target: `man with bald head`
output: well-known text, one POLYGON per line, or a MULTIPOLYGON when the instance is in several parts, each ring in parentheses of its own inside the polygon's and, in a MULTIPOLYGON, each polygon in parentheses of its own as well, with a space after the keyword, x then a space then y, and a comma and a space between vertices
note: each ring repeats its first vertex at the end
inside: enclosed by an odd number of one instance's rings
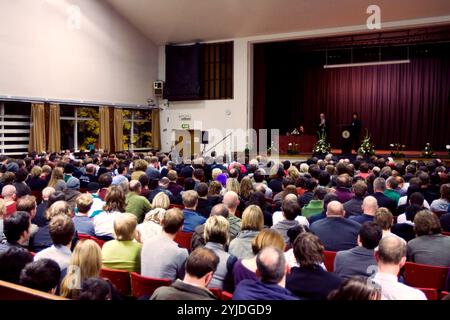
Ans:
POLYGON ((310 225, 310 230, 319 237, 325 247, 325 250, 330 251, 336 251, 347 250, 357 246, 357 239, 361 226, 358 222, 345 218, 345 211, 343 205, 337 201, 331 201, 327 207, 326 218, 315 222, 310 225))
POLYGON ((351 216, 350 219, 362 224, 366 222, 373 222, 374 220, 375 214, 378 209, 378 204, 377 199, 372 196, 367 196, 363 201, 362 207, 363 213, 362 215, 356 216, 351 216))
POLYGON ((406 243, 397 237, 391 236, 386 236, 379 243, 378 249, 375 253, 375 257, 377 261, 378 270, 372 280, 374 284, 381 287, 382 300, 426 300, 426 297, 422 291, 408 286, 398 281, 398 276, 400 269, 405 265, 407 249, 406 243))
POLYGON ((143 221, 146 213, 152 209, 150 202, 144 197, 140 195, 141 191, 142 191, 142 187, 141 183, 137 180, 132 180, 129 185, 129 191, 126 195, 126 212, 133 213, 137 218, 139 224, 143 221))
POLYGON ((234 192, 233 191, 229 191, 225 193, 225 194, 222 201, 224 205, 228 208, 229 214, 228 221, 230 225, 230 234, 233 238, 236 237, 239 232, 241 228, 241 219, 237 217, 236 216, 235 214, 238 206, 240 202, 239 199, 238 195, 234 192))
POLYGON ((289 290, 285 288, 286 284, 286 275, 289 271, 289 266, 286 261, 282 251, 272 246, 268 246, 261 250, 256 257, 256 261, 257 269, 256 274, 259 280, 250 279, 242 280, 234 291, 233 300, 298 300, 289 290))
POLYGON ((1 195, 5 202, 6 209, 6 213, 4 217, 4 219, 5 219, 10 216, 16 212, 16 188, 12 185, 7 185, 3 187, 1 195))

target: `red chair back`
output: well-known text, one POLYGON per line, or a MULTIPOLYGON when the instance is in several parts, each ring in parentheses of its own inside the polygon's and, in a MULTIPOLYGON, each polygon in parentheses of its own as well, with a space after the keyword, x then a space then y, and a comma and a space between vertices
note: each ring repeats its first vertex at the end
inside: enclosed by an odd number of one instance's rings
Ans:
POLYGON ((421 290, 426 296, 428 300, 438 300, 438 293, 436 289, 430 288, 415 288, 421 290))
POLYGON ((92 240, 97 243, 100 247, 101 249, 106 241, 102 240, 92 236, 85 234, 78 233, 78 238, 81 240, 92 240))
POLYGON ((421 264, 414 263, 410 262, 406 262, 404 269, 404 276, 406 284, 414 287, 421 288, 430 288, 438 290, 442 290, 445 288, 446 280, 449 271, 449 267, 440 267, 421 264))
POLYGON ((442 291, 440 294, 440 298, 441 300, 445 297, 450 294, 450 293, 446 291, 442 291))
POLYGON ((222 290, 219 288, 209 288, 210 291, 215 295, 218 300, 221 300, 222 298, 222 290))
POLYGON ((450 236, 450 232, 442 231, 442 234, 446 236, 450 236))
POLYGON ((191 241, 193 233, 191 232, 178 231, 176 235, 174 241, 178 243, 182 248, 185 248, 189 250, 190 252, 191 248, 191 241))
POLYGON ((170 286, 173 282, 169 279, 159 279, 146 277, 142 276, 135 272, 131 272, 131 286, 132 296, 138 298, 144 296, 151 296, 157 288, 164 286, 170 286))
POLYGON ((221 300, 224 301, 232 300, 233 294, 230 293, 225 291, 222 291, 221 300))
POLYGON ((128 271, 111 269, 107 268, 102 268, 100 273, 100 277, 108 279, 113 283, 117 290, 119 294, 123 295, 124 296, 129 296, 131 293, 131 289, 130 274, 128 271))
POLYGON ((334 261, 336 256, 336 252, 332 251, 324 251, 324 263, 327 269, 327 271, 332 272, 334 272, 334 261))

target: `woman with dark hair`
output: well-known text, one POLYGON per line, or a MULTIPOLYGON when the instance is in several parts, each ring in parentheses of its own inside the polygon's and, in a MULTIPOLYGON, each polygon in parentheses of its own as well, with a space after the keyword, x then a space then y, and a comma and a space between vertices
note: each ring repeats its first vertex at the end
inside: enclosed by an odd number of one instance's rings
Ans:
POLYGON ((250 196, 249 200, 246 204, 246 207, 253 205, 259 206, 262 212, 263 212, 264 220, 264 225, 270 228, 273 224, 272 215, 270 211, 268 210, 265 195, 261 192, 253 192, 250 196))
POLYGON ((325 271, 321 265, 324 261, 324 246, 316 235, 307 232, 299 234, 294 243, 294 254, 297 261, 300 266, 292 268, 290 273, 286 279, 286 288, 298 297, 313 300, 326 300, 330 292, 339 288, 342 282, 341 278, 333 273, 325 271))
POLYGON ((409 204, 406 209, 404 213, 397 217, 397 223, 392 227, 391 231, 396 235, 402 237, 405 241, 409 241, 415 238, 414 227, 414 219, 416 214, 420 211, 424 209, 424 199, 423 195, 419 192, 415 192, 410 195, 409 204))
POLYGON ((94 217, 93 220, 95 231, 96 236, 102 239, 107 240, 112 240, 114 233, 114 222, 115 218, 125 212, 125 194, 123 190, 118 186, 112 186, 106 195, 105 199, 106 203, 103 208, 103 211, 94 217))
POLYGON ((328 300, 338 300, 342 301, 357 300, 363 301, 372 300, 381 300, 381 289, 375 284, 369 284, 367 278, 363 277, 351 277, 344 281, 341 286, 337 289, 332 291, 328 296, 328 300))
POLYGON ((106 280, 99 278, 89 278, 82 282, 80 293, 77 298, 79 300, 86 300, 97 301, 112 300, 112 296, 111 283, 106 280))

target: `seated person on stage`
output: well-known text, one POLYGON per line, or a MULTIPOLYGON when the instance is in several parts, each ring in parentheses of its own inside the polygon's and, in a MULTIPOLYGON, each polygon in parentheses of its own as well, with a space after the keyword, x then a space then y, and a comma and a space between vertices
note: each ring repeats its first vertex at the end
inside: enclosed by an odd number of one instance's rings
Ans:
POLYGON ((219 258, 212 250, 205 248, 198 248, 192 252, 187 259, 184 280, 178 279, 169 287, 165 286, 159 288, 155 291, 150 299, 153 300, 215 300, 217 299, 213 293, 207 289, 219 264, 219 258))

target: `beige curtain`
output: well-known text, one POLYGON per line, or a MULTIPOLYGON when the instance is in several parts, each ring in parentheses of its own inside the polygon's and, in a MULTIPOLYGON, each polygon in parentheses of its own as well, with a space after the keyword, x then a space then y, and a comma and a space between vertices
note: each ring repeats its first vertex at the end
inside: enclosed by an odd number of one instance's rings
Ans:
POLYGON ((61 146, 60 113, 60 106, 57 104, 51 104, 50 107, 49 121, 48 144, 48 152, 61 152, 61 146))
POLYGON ((158 109, 153 109, 152 112, 152 137, 153 149, 158 150, 160 150, 161 146, 160 127, 160 110, 158 109))
POLYGON ((30 133, 29 150, 31 152, 35 151, 39 153, 46 151, 45 128, 45 107, 43 103, 33 103, 31 109, 31 118, 32 124, 30 129, 30 133))
POLYGON ((111 151, 110 127, 109 107, 105 106, 103 106, 99 108, 99 121, 100 125, 99 142, 99 149, 101 149, 105 151, 111 151))
POLYGON ((123 129, 124 125, 123 118, 123 114, 122 109, 115 108, 114 111, 114 144, 115 152, 121 151, 124 149, 123 146, 123 129))

